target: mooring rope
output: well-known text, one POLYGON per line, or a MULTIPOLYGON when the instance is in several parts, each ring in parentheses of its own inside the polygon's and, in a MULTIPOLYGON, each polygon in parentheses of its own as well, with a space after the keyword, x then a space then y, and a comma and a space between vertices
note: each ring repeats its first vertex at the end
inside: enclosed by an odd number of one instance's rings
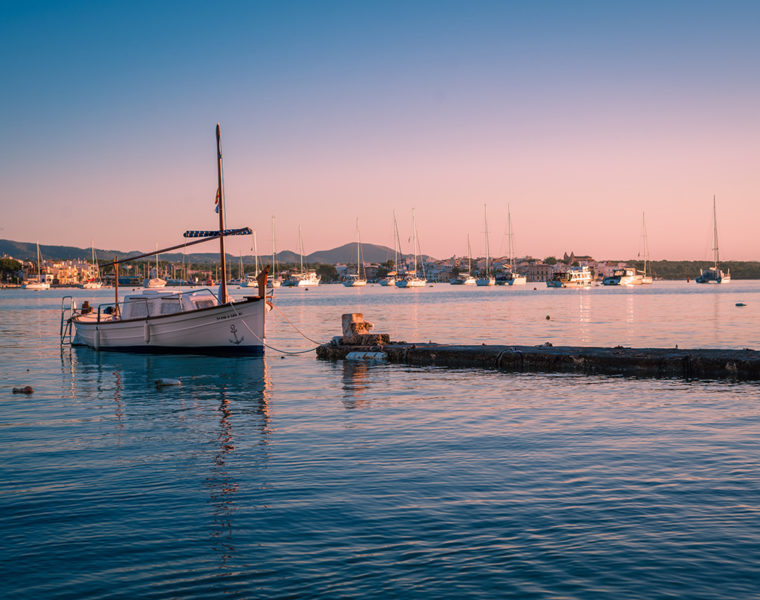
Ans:
POLYGON ((277 310, 282 316, 301 336, 315 344, 322 345, 322 342, 319 342, 309 337, 305 334, 291 321, 287 317, 279 308, 277 305, 271 304, 271 306, 277 310))
POLYGON ((323 343, 313 340, 301 332, 282 312, 278 307, 273 304, 269 303, 272 308, 276 308, 285 319, 306 339, 317 345, 315 347, 297 351, 282 350, 267 343, 251 329, 234 306, 234 303, 230 303, 230 305, 246 329, 267 348, 285 355, 297 355, 312 352, 323 343))

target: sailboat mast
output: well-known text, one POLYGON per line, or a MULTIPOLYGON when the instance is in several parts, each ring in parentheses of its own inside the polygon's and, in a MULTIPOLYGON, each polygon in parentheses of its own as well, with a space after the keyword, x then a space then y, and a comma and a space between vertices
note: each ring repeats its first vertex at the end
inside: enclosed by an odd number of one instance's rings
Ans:
POLYGON ((647 231, 646 229, 645 214, 646 213, 642 212, 642 223, 644 254, 644 266, 643 273, 646 278, 647 273, 648 253, 647 231))
POLYGON ((416 236, 416 225, 415 218, 414 209, 412 209, 412 234, 413 238, 412 241, 414 257, 414 271, 416 276, 417 266, 417 259, 416 236))
POLYGON ((224 236, 225 225, 224 220, 224 204, 222 174, 222 162, 221 139, 220 124, 217 122, 216 129, 217 151, 218 181, 218 189, 217 193, 218 199, 217 208, 219 216, 221 274, 220 295, 221 303, 227 303, 228 299, 227 292, 226 261, 225 253, 224 236))
POLYGON ((275 218, 276 217, 272 216, 272 272, 273 270, 272 279, 274 281, 276 277, 276 268, 275 257, 276 253, 275 246, 275 218))
POLYGON ((468 275, 472 273, 471 264, 471 246, 469 232, 467 236, 468 254, 468 275))
POLYGON ((359 220, 357 216, 356 223, 357 246, 356 258, 357 260, 356 265, 357 280, 360 275, 359 257, 360 259, 360 250, 359 227, 359 220))
POLYGON ((300 271, 302 275, 304 274, 303 261, 303 253, 302 232, 301 225, 299 225, 299 247, 300 267, 300 271))
POLYGON ((398 230, 396 215, 395 216, 395 209, 393 212, 394 234, 394 256, 395 270, 398 274, 399 263, 398 265, 398 256, 400 248, 400 240, 398 230))
POLYGON ((485 234, 486 256, 486 276, 488 277, 490 274, 489 265, 490 257, 489 238, 488 234, 487 213, 487 206, 488 205, 484 204, 484 212, 485 234))
POLYGON ((511 217, 511 212, 508 204, 508 244, 509 262, 510 272, 514 272, 514 258, 513 237, 511 217))
POLYGON ((254 264, 255 272, 255 276, 258 276, 259 272, 259 265, 258 256, 257 243, 256 230, 253 233, 253 244, 254 256, 255 266, 254 264))
POLYGON ((716 204, 715 194, 714 196, 713 201, 714 230, 714 265, 717 273, 719 261, 718 231, 717 227, 716 204))

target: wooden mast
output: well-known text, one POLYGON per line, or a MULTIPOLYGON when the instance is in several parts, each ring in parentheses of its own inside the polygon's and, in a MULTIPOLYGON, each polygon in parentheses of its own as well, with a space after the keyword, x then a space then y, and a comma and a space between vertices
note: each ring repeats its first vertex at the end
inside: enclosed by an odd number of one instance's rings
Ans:
MULTIPOLYGON (((221 140, 220 125, 218 122, 216 126, 216 131, 218 166, 218 189, 217 196, 218 198, 217 209, 219 216, 219 230, 221 234, 225 229, 224 218, 224 205, 222 175, 222 163, 221 140)), ((227 292, 226 269, 224 235, 220 235, 221 274, 220 297, 220 302, 224 304, 228 302, 227 292)))

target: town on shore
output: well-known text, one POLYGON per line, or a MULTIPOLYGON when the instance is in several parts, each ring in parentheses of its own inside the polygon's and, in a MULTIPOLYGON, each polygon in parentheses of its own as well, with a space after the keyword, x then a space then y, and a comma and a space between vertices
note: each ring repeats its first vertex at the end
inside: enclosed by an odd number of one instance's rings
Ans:
MULTIPOLYGON (((590 256, 570 253, 560 258, 550 257, 539 259, 529 257, 515 258, 511 262, 505 257, 487 260, 483 257, 454 256, 444 259, 418 256, 418 268, 428 281, 445 283, 467 272, 477 277, 485 273, 487 269, 498 278, 501 273, 515 273, 525 276, 527 282, 538 283, 549 281, 558 273, 567 271, 574 267, 587 267, 594 279, 599 281, 620 269, 646 269, 657 279, 690 280, 697 276, 706 261, 653 261, 646 264, 639 260, 620 261, 610 260, 597 260, 590 256)), ((6 254, 0 258, 0 285, 7 287, 20 286, 29 281, 44 281, 52 287, 83 287, 87 282, 100 281, 104 286, 113 285, 115 275, 113 269, 99 269, 97 263, 84 259, 57 260, 41 258, 38 264, 36 260, 15 258, 6 254)), ((219 262, 189 262, 151 258, 122 266, 119 279, 120 285, 142 286, 144 280, 154 276, 163 277, 170 286, 195 285, 213 285, 219 281, 219 262)), ((254 277, 264 265, 270 265, 270 272, 284 280, 304 267, 314 271, 321 277, 321 283, 341 283, 357 271, 357 262, 312 263, 301 265, 297 262, 279 262, 275 256, 274 267, 271 257, 228 257, 227 274, 232 284, 254 277)), ((411 256, 399 256, 399 266, 391 259, 381 262, 360 263, 360 268, 369 283, 378 282, 396 269, 403 271, 404 265, 411 262, 411 256)), ((760 279, 760 262, 750 261, 725 262, 735 279, 760 279)))

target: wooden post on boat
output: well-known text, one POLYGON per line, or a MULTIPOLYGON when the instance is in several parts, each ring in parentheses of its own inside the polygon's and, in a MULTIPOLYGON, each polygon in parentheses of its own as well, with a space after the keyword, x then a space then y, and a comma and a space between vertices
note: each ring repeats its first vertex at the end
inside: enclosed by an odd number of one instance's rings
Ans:
POLYGON ((222 162, 221 141, 220 124, 217 122, 216 129, 217 150, 218 160, 218 181, 217 204, 217 211, 219 215, 220 247, 221 263, 220 303, 227 303, 228 299, 227 294, 226 267, 224 239, 224 211, 222 173, 222 162))

